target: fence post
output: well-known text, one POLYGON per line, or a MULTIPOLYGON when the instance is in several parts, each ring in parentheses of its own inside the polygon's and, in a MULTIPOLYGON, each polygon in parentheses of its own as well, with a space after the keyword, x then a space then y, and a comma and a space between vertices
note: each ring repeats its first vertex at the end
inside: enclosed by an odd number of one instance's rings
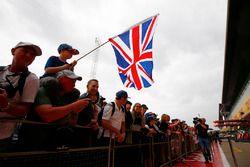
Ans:
POLYGON ((172 134, 168 135, 168 150, 169 154, 168 155, 170 163, 170 167, 172 167, 172 146, 171 139, 171 135, 172 134))
POLYGON ((112 150, 112 167, 115 167, 115 140, 113 140, 111 142, 112 144, 112 148, 111 146, 112 150), (113 141, 113 144, 112 142, 113 141))
POLYGON ((110 162, 111 164, 111 136, 109 142, 108 156, 108 167, 111 167, 110 162))
POLYGON ((151 149, 151 153, 152 157, 151 156, 152 162, 151 160, 152 164, 152 167, 154 167, 155 163, 154 158, 155 158, 154 153, 154 138, 152 135, 150 145, 151 149))
POLYGON ((184 136, 184 144, 185 154, 185 158, 188 154, 188 150, 187 152, 188 148, 187 150, 188 143, 187 145, 188 139, 186 133, 184 136))
POLYGON ((109 138, 109 142, 108 157, 108 167, 114 167, 115 155, 114 147, 115 143, 115 140, 112 140, 112 137, 109 138))

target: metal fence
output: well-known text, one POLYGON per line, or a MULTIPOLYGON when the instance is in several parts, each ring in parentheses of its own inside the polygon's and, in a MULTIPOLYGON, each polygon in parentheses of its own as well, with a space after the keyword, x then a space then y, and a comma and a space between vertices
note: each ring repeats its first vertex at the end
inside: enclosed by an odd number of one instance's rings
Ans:
POLYGON ((141 135, 140 141, 136 144, 127 144, 117 145, 113 140, 109 146, 105 147, 95 147, 81 148, 71 149, 60 151, 40 151, 20 152, 0 153, 0 167, 24 166, 41 167, 47 166, 56 167, 66 166, 79 167, 77 166, 86 167, 99 167, 103 166, 107 167, 117 167, 115 166, 124 167, 147 167, 172 166, 173 163, 179 159, 180 159, 197 149, 197 145, 195 144, 191 135, 182 135, 173 133, 169 136, 165 135, 157 135, 152 137, 148 137, 141 135))
POLYGON ((55 152, 49 151, 38 151, 26 152, 4 153, 0 154, 0 166, 3 167, 15 167, 19 166, 28 167, 57 167, 61 166, 74 167, 80 167, 84 166, 89 167, 97 167, 101 166, 106 167, 108 163, 108 147, 101 147, 97 148, 90 148, 84 149, 86 148, 78 149, 73 149, 65 151, 59 151, 55 152))

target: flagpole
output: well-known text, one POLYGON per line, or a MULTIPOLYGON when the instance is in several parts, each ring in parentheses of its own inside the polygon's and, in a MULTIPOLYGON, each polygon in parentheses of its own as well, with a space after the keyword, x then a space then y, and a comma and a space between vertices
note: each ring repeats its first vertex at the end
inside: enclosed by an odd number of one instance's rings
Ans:
POLYGON ((104 45, 109 42, 109 40, 107 41, 104 43, 103 43, 97 47, 87 53, 76 60, 77 62, 91 53, 104 45))

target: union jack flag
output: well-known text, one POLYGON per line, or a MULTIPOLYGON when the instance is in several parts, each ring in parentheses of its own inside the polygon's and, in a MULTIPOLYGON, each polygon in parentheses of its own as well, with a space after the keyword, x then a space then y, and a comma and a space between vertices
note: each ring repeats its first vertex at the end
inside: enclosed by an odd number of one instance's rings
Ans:
POLYGON ((109 39, 115 52, 119 75, 123 83, 127 87, 132 87, 138 90, 144 87, 150 87, 153 83, 152 72, 153 68, 152 47, 154 31, 156 26, 157 20, 159 14, 151 17, 137 24, 128 30, 123 33, 119 35, 109 39))

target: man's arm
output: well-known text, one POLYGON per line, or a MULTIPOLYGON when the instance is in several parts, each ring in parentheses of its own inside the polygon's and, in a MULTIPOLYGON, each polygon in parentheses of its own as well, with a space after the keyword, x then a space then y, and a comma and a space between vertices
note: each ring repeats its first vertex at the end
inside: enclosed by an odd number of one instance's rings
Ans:
POLYGON ((22 118, 25 117, 29 110, 30 110, 32 103, 27 103, 23 102, 19 103, 13 102, 9 102, 7 107, 3 109, 2 108, 2 112, 5 112, 13 116, 22 118))
POLYGON ((209 129, 207 128, 209 127, 204 124, 199 124, 201 125, 203 129, 209 129))
POLYGON ((179 119, 178 121, 173 124, 169 124, 169 128, 172 129, 178 125, 179 125, 180 121, 179 119))
POLYGON ((89 104, 88 100, 81 99, 73 103, 66 105, 62 106, 54 107, 50 104, 46 104, 38 105, 35 109, 35 110, 39 115, 42 119, 43 121, 48 122, 52 122, 62 118, 66 116, 71 112, 75 112, 78 113, 82 111, 86 106, 87 108, 88 102, 89 104))
POLYGON ((53 74, 66 69, 68 69, 72 66, 69 64, 65 64, 65 65, 54 67, 49 67, 45 68, 45 73, 48 74, 53 74))
MULTIPOLYGON (((112 126, 109 120, 102 119, 102 125, 104 129, 107 129, 116 134, 117 140, 117 142, 122 142, 124 140, 125 136, 125 135, 120 132, 121 131, 112 126)), ((122 126, 125 126, 125 124, 123 121, 124 125, 122 126)), ((124 128, 125 130, 125 127, 124 128)))

